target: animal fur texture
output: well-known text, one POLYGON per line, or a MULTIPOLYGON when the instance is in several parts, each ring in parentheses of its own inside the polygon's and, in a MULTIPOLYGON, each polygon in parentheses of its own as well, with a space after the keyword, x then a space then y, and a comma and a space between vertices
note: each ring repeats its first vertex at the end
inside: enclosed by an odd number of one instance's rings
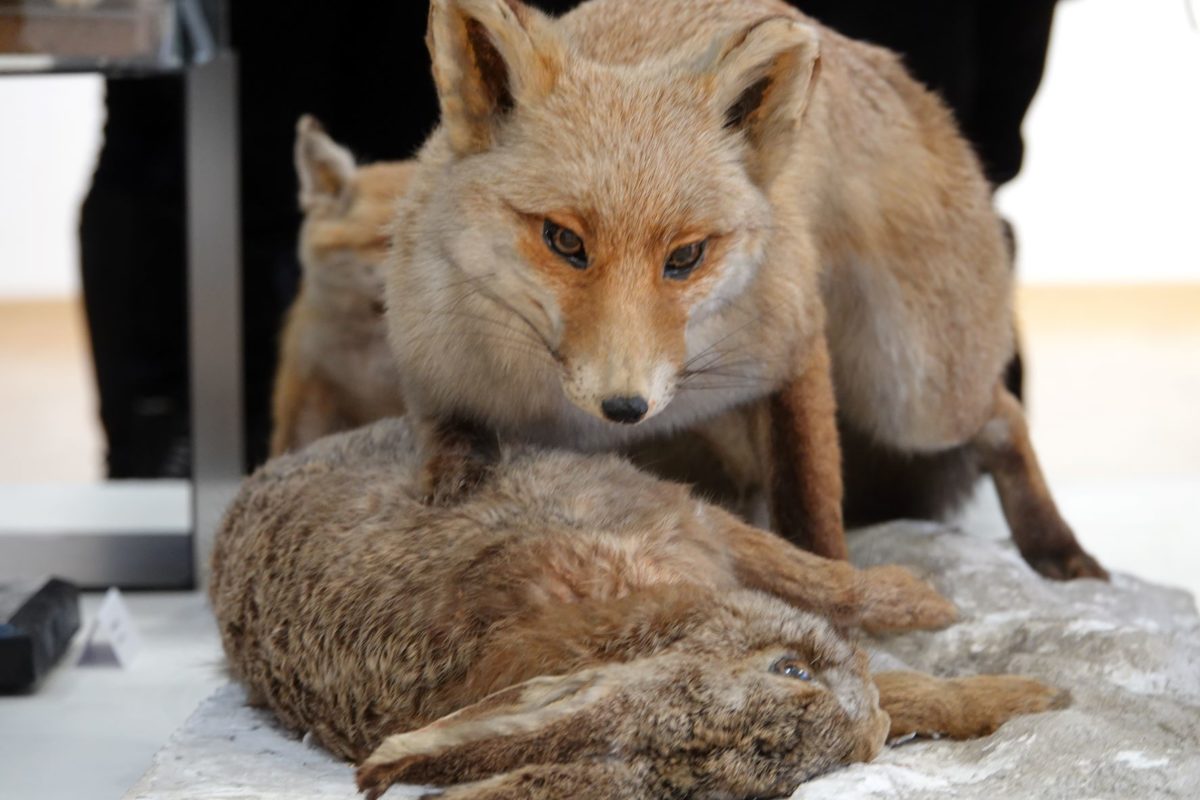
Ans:
POLYGON ((1046 492, 1021 411, 1003 385, 1003 370, 1013 355, 1013 279, 1003 233, 978 162, 943 103, 908 76, 894 53, 837 35, 779 0, 591 0, 556 21, 516 0, 432 0, 428 37, 443 120, 423 149, 399 210, 388 287, 388 323, 407 401, 421 424, 427 494, 438 503, 454 503, 484 479, 496 437, 586 451, 612 450, 686 429, 713 431, 732 419, 756 438, 720 432, 713 438, 750 452, 747 481, 763 487, 776 531, 821 555, 844 557, 842 468, 837 420, 889 463, 923 459, 952 470, 980 467, 995 474, 1015 541, 1025 558, 1048 577, 1105 577, 1105 571, 1083 551, 1046 492))
POLYGON ((415 439, 403 420, 387 420, 270 462, 245 484, 217 535, 210 592, 232 673, 291 729, 311 732, 332 752, 360 763, 359 783, 373 798, 397 781, 447 787, 446 798, 746 798, 784 795, 815 774, 876 755, 889 735, 930 734, 965 737, 987 734, 1013 715, 1060 706, 1066 696, 1035 681, 1006 675, 943 679, 905 673, 868 674, 866 655, 837 631, 848 624, 886 631, 941 627, 955 619, 954 606, 905 569, 890 566, 866 570, 816 557, 691 496, 685 487, 652 478, 617 457, 503 447, 485 482, 462 504, 442 508, 423 503, 415 439))
MULTIPOLYGON (((389 227, 396 202, 406 190, 413 162, 390 162, 357 167, 352 153, 331 139, 314 118, 304 116, 297 125, 296 163, 301 185, 300 203, 307 216, 301 230, 301 253, 305 274, 302 290, 293 305, 282 338, 281 359, 276 385, 272 455, 297 450, 324 436, 404 413, 399 376, 389 351, 382 314, 387 250, 380 236, 389 227)), ((703 495, 750 519, 763 521, 759 462, 765 456, 748 446, 753 439, 736 413, 711 425, 632 445, 627 455, 656 474, 691 484, 703 495)), ((944 455, 893 458, 844 430, 845 514, 847 521, 861 523, 901 517, 936 518, 970 488, 979 473, 974 464, 953 463, 934 477, 921 464, 948 460, 944 455)))
POLYGON ((271 453, 275 455, 300 448, 322 436, 404 413, 399 377, 387 342, 384 309, 385 258, 395 200, 405 192, 412 165, 404 162, 356 166, 353 155, 330 139, 311 116, 298 122, 295 155, 300 187, 300 205, 305 215, 300 234, 300 259, 303 269, 301 290, 286 319, 275 386, 271 453))

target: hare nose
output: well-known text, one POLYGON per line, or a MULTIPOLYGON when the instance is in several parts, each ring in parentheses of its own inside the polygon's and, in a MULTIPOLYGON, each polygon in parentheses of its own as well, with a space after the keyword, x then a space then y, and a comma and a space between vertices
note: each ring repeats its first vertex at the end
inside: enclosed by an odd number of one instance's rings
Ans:
POLYGON ((610 421, 623 424, 635 424, 644 418, 649 409, 647 400, 641 396, 612 397, 603 401, 601 406, 604 416, 610 421))

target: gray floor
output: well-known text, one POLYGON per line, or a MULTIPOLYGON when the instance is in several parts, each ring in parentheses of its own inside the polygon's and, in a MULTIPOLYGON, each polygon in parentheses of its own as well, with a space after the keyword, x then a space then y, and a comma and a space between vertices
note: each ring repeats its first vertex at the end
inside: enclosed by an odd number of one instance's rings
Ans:
MULTIPOLYGON (((148 593, 124 595, 144 643, 142 650, 127 670, 112 666, 76 666, 83 639, 80 635, 63 663, 32 696, 0 697, 0 799, 12 800, 117 800, 137 781, 155 753, 204 698, 225 682, 218 637, 204 597, 197 593, 148 593)), ((100 595, 89 594, 84 601, 85 629, 99 605, 100 595)))

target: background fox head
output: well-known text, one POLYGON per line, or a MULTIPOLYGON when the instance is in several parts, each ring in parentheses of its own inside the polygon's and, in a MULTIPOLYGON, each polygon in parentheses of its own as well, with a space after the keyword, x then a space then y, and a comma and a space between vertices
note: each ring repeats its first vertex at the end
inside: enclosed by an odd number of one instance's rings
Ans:
POLYGON ((515 0, 433 0, 428 37, 442 112, 442 132, 428 144, 421 160, 438 164, 437 186, 404 221, 410 247, 400 244, 397 268, 472 284, 496 307, 497 327, 532 331, 538 347, 549 353, 566 396, 581 409, 612 422, 635 423, 656 415, 671 402, 687 364, 715 337, 700 333, 706 319, 732 305, 756 278, 773 225, 771 197, 774 180, 796 148, 798 126, 811 92, 818 51, 816 30, 787 17, 774 17, 713 36, 683 29, 678 47, 667 53, 638 51, 647 46, 633 38, 617 53, 579 33, 569 17, 557 22, 515 0))
POLYGON ((404 193, 412 167, 407 161, 356 166, 353 154, 330 138, 317 120, 307 114, 298 121, 295 156, 300 187, 299 200, 304 216, 299 242, 306 303, 342 316, 348 325, 358 321, 373 325, 381 324, 389 233, 395 199, 404 193))
POLYGON ((280 354, 273 399, 272 456, 300 448, 322 436, 405 411, 399 377, 388 345, 384 287, 390 227, 397 198, 405 193, 413 164, 402 162, 357 166, 350 152, 333 141, 313 118, 307 115, 298 122, 295 155, 300 188, 299 199, 304 215, 299 246, 304 279, 289 312, 280 342, 280 354))

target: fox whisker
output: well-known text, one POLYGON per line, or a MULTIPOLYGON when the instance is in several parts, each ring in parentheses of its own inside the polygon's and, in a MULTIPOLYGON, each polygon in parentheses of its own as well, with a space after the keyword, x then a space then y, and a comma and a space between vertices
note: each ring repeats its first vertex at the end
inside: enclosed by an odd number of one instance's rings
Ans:
POLYGON ((741 333, 759 321, 760 317, 756 316, 725 335, 691 358, 684 364, 683 369, 688 370, 693 366, 701 359, 716 351, 720 357, 719 347, 733 337, 741 333))

